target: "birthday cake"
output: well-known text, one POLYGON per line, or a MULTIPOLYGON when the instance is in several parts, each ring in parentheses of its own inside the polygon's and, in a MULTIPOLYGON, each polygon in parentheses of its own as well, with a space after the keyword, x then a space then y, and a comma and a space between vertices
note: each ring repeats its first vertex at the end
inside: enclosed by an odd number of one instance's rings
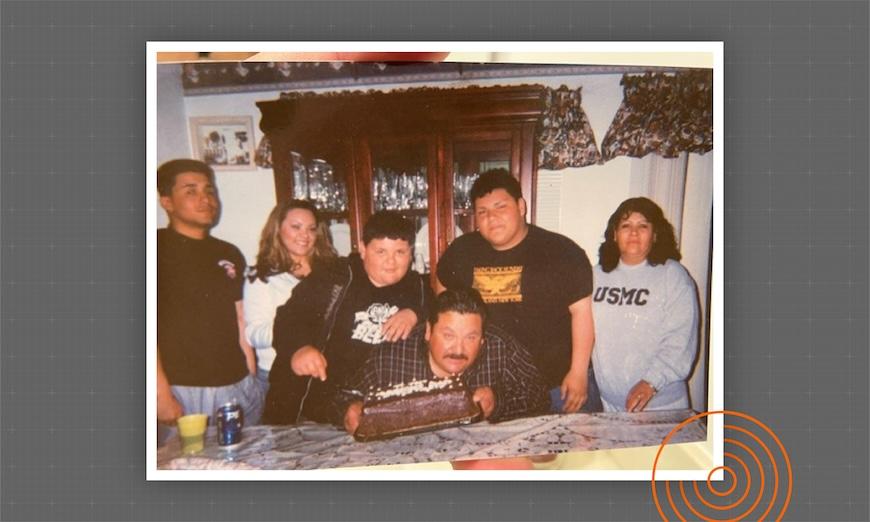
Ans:
POLYGON ((458 378, 443 378, 445 379, 419 380, 370 391, 366 396, 359 425, 353 436, 358 440, 364 441, 388 438, 407 434, 434 430, 473 422, 481 418, 480 408, 474 403, 470 392, 458 378))

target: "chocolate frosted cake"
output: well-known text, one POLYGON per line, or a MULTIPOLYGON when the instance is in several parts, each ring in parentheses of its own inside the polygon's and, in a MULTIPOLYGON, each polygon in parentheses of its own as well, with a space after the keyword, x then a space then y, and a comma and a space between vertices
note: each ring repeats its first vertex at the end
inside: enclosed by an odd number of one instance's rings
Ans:
POLYGON ((357 440, 364 441, 394 437, 400 435, 434 430, 461 424, 467 424, 480 419, 481 411, 473 401, 470 392, 458 378, 446 378, 431 380, 417 380, 370 392, 366 397, 360 422, 354 436, 357 440))

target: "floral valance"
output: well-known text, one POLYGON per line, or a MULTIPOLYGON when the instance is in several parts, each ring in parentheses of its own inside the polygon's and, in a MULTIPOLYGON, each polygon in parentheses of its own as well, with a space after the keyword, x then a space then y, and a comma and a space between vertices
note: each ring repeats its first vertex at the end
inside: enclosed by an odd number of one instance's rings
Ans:
POLYGON ((547 89, 546 93, 544 114, 537 138, 539 146, 538 163, 539 168, 555 170, 571 167, 581 167, 598 163, 600 158, 593 132, 586 115, 581 106, 581 88, 572 91, 564 85, 557 89, 547 89))
POLYGON ((624 86, 624 98, 602 143, 601 152, 604 161, 623 155, 633 157, 642 157, 652 152, 666 158, 673 158, 684 152, 705 153, 713 148, 712 89, 712 70, 692 70, 673 74, 649 73, 639 76, 625 75, 620 83, 624 86))
MULTIPOLYGON (((652 152, 666 158, 675 158, 682 152, 706 153, 713 147, 712 89, 712 70, 692 70, 672 73, 648 73, 641 75, 624 75, 621 82, 624 90, 624 98, 602 142, 600 152, 587 116, 581 105, 581 88, 571 89, 563 85, 557 89, 547 88, 544 95, 544 112, 537 130, 538 154, 538 168, 554 170, 600 164, 619 156, 642 157, 652 152)), ((255 162, 259 167, 272 168, 271 148, 268 137, 263 137, 256 151, 255 162)))

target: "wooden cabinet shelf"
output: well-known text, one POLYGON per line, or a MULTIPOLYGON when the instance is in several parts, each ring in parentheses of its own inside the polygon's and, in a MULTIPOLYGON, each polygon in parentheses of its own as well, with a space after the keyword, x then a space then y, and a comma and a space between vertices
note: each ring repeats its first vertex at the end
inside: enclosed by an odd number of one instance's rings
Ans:
POLYGON ((427 265, 433 268, 459 227, 465 233, 473 228, 473 213, 466 208, 454 209, 454 194, 465 198, 473 176, 489 168, 505 168, 519 180, 533 220, 535 211, 535 134, 543 108, 544 86, 523 85, 507 87, 471 87, 456 89, 419 88, 386 92, 284 93, 278 100, 257 102, 262 115, 260 127, 271 141, 276 193, 279 202, 292 197, 293 164, 291 150, 309 159, 323 159, 332 166, 336 177, 347 184, 348 212, 326 214, 327 219, 346 218, 350 224, 351 244, 355 248, 365 222, 377 207, 411 206, 399 212, 416 220, 420 230, 428 230, 427 265))

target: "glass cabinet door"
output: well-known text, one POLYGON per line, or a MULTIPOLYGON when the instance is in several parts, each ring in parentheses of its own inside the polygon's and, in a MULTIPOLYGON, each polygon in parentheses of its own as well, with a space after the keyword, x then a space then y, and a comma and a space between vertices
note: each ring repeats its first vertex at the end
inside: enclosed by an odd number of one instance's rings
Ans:
POLYGON ((389 210, 399 212, 414 223, 416 232, 412 269, 422 274, 430 273, 429 192, 429 175, 430 169, 427 143, 419 141, 408 142, 404 141, 384 143, 372 143, 371 148, 371 181, 372 211, 389 210))
POLYGON ((309 200, 316 205, 322 221, 328 228, 332 242, 339 254, 346 257, 351 251, 351 240, 350 227, 348 221, 348 202, 347 175, 324 158, 307 158, 294 150, 291 155, 293 186, 293 198, 309 200))
POLYGON ((470 190, 480 174, 493 169, 504 169, 511 173, 511 139, 485 139, 483 140, 457 140, 453 141, 452 162, 453 210, 454 238, 465 233, 475 230, 473 203, 470 198, 470 190))

